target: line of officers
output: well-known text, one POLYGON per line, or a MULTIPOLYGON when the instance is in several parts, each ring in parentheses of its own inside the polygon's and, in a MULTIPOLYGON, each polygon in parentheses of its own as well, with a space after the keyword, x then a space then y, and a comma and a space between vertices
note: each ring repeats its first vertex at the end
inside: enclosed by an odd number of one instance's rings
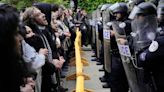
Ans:
POLYGON ((100 78, 101 82, 107 82, 103 86, 103 88, 111 88, 111 92, 164 92, 164 34, 164 1, 160 0, 154 0, 146 2, 143 0, 132 0, 127 3, 120 2, 113 4, 105 4, 98 7, 92 14, 92 19, 90 23, 92 27, 92 47, 95 51, 96 59, 98 61, 97 65, 102 64, 104 71, 104 75, 100 78))

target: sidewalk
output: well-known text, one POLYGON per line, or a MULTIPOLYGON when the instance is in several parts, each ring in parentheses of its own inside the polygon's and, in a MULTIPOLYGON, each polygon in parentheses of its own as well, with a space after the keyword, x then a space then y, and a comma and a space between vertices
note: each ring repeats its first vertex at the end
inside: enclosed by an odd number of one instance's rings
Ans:
MULTIPOLYGON (((92 92, 110 92, 110 89, 109 88, 107 89, 102 88, 102 84, 104 84, 100 82, 99 77, 103 76, 103 73, 105 72, 101 72, 97 71, 101 68, 102 68, 102 65, 97 66, 95 61, 91 61, 91 57, 93 54, 93 52, 88 50, 88 49, 87 47, 87 51, 84 51, 84 55, 82 55, 82 57, 87 59, 89 63, 89 66, 84 67, 84 73, 90 76, 91 80, 85 80, 84 84, 86 89, 90 89, 94 91, 92 92)), ((66 87, 70 90, 67 91, 70 92, 74 89, 75 89, 76 82, 75 80, 71 81, 65 81, 64 79, 64 87, 66 87)), ((68 75, 73 73, 74 71, 75 73, 75 67, 69 67, 69 70, 68 75)))

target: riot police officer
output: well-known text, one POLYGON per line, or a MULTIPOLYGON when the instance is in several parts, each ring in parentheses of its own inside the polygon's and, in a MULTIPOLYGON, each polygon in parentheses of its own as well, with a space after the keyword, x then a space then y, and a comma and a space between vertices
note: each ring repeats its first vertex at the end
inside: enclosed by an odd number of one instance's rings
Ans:
POLYGON ((109 11, 108 7, 112 6, 110 5, 112 4, 105 4, 101 7, 102 15, 102 30, 99 31, 99 38, 101 41, 102 46, 101 46, 100 61, 102 61, 103 65, 104 74, 101 78, 100 76, 100 81, 103 82, 108 82, 106 83, 101 87, 106 88, 110 88, 111 86, 109 80, 110 82, 109 78, 110 76, 111 64, 111 60, 110 55, 111 57, 110 52, 110 35, 106 35, 111 33, 110 32, 108 25, 107 27, 107 22, 109 22, 112 18, 112 17, 109 11))
POLYGON ((135 7, 134 8, 129 16, 130 19, 133 19, 132 24, 132 33, 131 33, 133 40, 133 47, 134 53, 136 57, 136 61, 135 64, 137 76, 138 80, 137 80, 141 92, 164 92, 159 88, 161 88, 163 84, 161 77, 162 75, 162 70, 161 66, 163 66, 163 64, 159 62, 164 59, 162 57, 164 56, 162 52, 164 51, 161 49, 163 45, 162 39, 160 40, 157 39, 157 23, 156 6, 153 4, 148 2, 144 2, 135 7), (161 82, 158 81, 161 80, 161 82), (161 51, 158 51, 159 50, 161 51), (159 86, 160 84, 160 87, 159 86))
MULTIPOLYGON (((112 54, 111 56, 112 60, 111 73, 110 78, 111 82, 110 80, 111 84, 111 92, 128 92, 128 84, 125 73, 122 63, 119 52, 116 41, 114 34, 115 36, 115 32, 113 31, 111 31, 111 50, 112 48, 111 54, 112 54)), ((120 3, 116 3, 111 6, 110 9, 112 13, 115 17, 115 20, 113 21, 123 22, 127 21, 128 13, 128 8, 126 4, 127 3, 122 3, 122 2, 120 3)), ((128 21, 127 23, 129 24, 128 21)))

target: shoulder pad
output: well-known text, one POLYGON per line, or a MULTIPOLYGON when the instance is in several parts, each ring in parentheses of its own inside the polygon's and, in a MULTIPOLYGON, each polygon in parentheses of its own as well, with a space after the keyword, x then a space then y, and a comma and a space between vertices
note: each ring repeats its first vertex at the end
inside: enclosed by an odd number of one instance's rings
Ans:
POLYGON ((154 52, 158 49, 159 45, 157 41, 152 41, 152 42, 149 47, 149 51, 152 52, 154 52))

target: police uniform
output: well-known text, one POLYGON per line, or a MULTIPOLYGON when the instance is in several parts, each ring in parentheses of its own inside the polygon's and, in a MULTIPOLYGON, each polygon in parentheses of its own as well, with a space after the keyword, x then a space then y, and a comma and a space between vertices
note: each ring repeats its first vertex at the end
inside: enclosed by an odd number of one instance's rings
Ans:
POLYGON ((145 80, 152 81, 151 77, 152 79, 153 77, 153 81, 155 81, 153 85, 157 87, 156 88, 157 92, 164 92, 164 69, 163 65, 164 67, 164 61, 163 63, 164 59, 164 36, 159 36, 161 37, 157 37, 145 51, 140 54, 140 60, 144 62, 144 68, 146 73, 150 73, 148 74, 151 75, 145 78, 150 78, 145 80))
POLYGON ((151 42, 150 46, 145 49, 140 55, 139 60, 143 62, 143 66, 145 71, 144 70, 145 74, 145 77, 147 81, 147 82, 151 82, 153 84, 153 88, 154 87, 156 92, 164 92, 164 67, 163 69, 164 64, 163 59, 164 61, 164 28, 163 24, 164 20, 163 21, 163 16, 160 16, 164 14, 164 4, 159 4, 157 10, 157 17, 159 21, 158 26, 157 32, 159 32, 159 34, 157 38, 151 42))
MULTIPOLYGON (((111 50, 112 63, 110 79, 111 81, 110 80, 111 84, 111 92, 128 92, 129 89, 127 79, 125 73, 124 68, 122 64, 122 62, 118 48, 115 37, 114 35, 112 38, 111 36, 111 46, 112 52, 111 50)), ((121 22, 122 22, 126 21, 127 17, 126 18, 127 14, 127 9, 128 11, 126 4, 124 3, 117 3, 113 5, 109 8, 111 9, 113 13, 119 13, 123 16, 120 18, 115 20, 121 22)))
POLYGON ((137 81, 138 87, 139 85, 139 90, 142 92, 156 92, 156 85, 154 81, 154 77, 152 75, 152 71, 150 71, 150 66, 154 65, 153 64, 153 63, 142 62, 145 61, 146 59, 146 61, 150 59, 151 61, 153 57, 146 57, 148 56, 147 51, 149 48, 150 47, 151 47, 150 51, 154 52, 157 48, 158 47, 158 43, 155 41, 154 41, 157 36, 157 26, 156 11, 156 7, 154 4, 147 2, 142 2, 144 3, 140 3, 138 6, 134 7, 132 11, 129 16, 130 19, 133 19, 131 24, 132 26, 132 31, 131 35, 133 39, 133 45, 131 44, 133 47, 134 53, 133 53, 136 58, 135 59, 135 66, 137 81))

